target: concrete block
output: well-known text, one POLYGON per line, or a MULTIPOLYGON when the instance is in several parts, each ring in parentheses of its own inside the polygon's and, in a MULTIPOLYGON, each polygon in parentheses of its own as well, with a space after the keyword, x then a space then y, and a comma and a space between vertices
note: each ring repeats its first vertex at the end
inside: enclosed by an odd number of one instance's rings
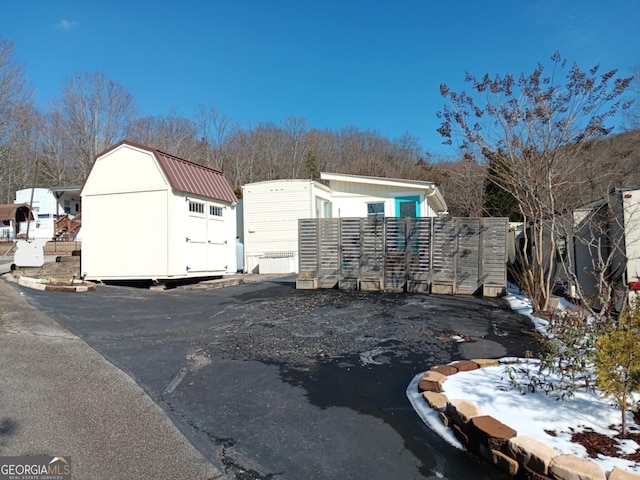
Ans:
POLYGON ((446 376, 454 375, 454 374, 458 373, 458 369, 456 367, 449 365, 437 365, 432 367, 431 367, 430 371, 434 371, 446 376))
POLYGON ((540 474, 544 475, 548 475, 548 467, 552 459, 559 455, 554 449, 535 439, 527 436, 517 436, 509 439, 505 447, 505 452, 510 456, 523 465, 540 474))
POLYGON ((467 360, 462 360, 460 361, 452 362, 450 365, 458 370, 458 372, 471 371, 481 368, 480 367, 477 363, 467 360))
POLYGON ((483 411, 474 404, 467 400, 455 399, 453 400, 449 400, 445 410, 450 419, 456 424, 461 426, 466 427, 470 420, 478 416, 483 415, 483 411))
POLYGON ((448 400, 445 394, 429 391, 424 391, 422 394, 423 398, 428 405, 433 409, 440 410, 445 410, 448 400))
POLYGON ((640 480, 640 474, 631 473, 621 469, 614 467, 608 476, 608 480, 640 480))
POLYGON ((502 450, 509 439, 516 436, 517 432, 512 428, 491 416, 485 415, 472 417, 470 421, 473 440, 481 444, 487 445, 491 450, 502 450))
POLYGON ((549 475, 556 480, 606 480, 605 474, 601 467, 590 461, 581 459, 575 456, 567 454, 562 454, 555 457, 549 464, 549 475))
POLYGON ((437 392, 439 393, 443 391, 442 383, 446 380, 446 376, 440 373, 433 371, 427 371, 421 378, 418 384, 418 390, 421 392, 428 391, 437 392))
POLYGON ((469 361, 476 363, 481 368, 492 367, 499 366, 500 364, 499 360, 493 359, 472 359, 469 361))
POLYGON ((519 463, 515 460, 511 458, 503 453, 499 451, 491 449, 492 460, 493 464, 505 472, 514 477, 517 473, 519 468, 519 463))

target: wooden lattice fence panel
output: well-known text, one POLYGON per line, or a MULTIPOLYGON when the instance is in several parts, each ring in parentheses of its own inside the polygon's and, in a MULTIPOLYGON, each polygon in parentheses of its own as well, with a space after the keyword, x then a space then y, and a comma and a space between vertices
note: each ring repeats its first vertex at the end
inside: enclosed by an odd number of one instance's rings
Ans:
POLYGON ((406 272, 406 228, 404 219, 390 217, 385 219, 386 226, 385 237, 385 273, 384 277, 385 289, 389 291, 404 291, 406 284, 407 277, 406 272))
POLYGON ((431 288, 432 293, 453 294, 455 282, 455 256, 457 251, 456 224, 455 218, 451 217, 450 218, 438 219, 433 219, 433 230, 431 288))
POLYGON ((298 225, 298 241, 299 263, 299 275, 303 278, 318 278, 319 255, 318 240, 318 222, 314 219, 300 219, 298 225))
POLYGON ((507 272, 505 267, 507 260, 507 246, 508 218, 483 218, 482 244, 481 265, 481 275, 480 282, 483 286, 484 294, 492 296, 499 295, 506 289, 507 281, 507 272))
POLYGON ((340 226, 340 268, 339 289, 357 289, 359 280, 361 275, 360 270, 362 251, 362 219, 358 218, 344 218, 339 220, 340 226))
POLYGON ((406 289, 410 292, 428 292, 431 281, 432 229, 432 218, 407 218, 403 220, 408 224, 405 230, 407 233, 407 247, 406 251, 407 259, 407 282, 406 289))
POLYGON ((332 288, 337 285, 346 289, 428 292, 439 294, 472 294, 499 295, 506 287, 507 218, 391 218, 369 217, 359 218, 301 220, 299 224, 299 247, 300 283, 313 277, 313 287, 298 288, 332 288))
POLYGON ((318 219, 319 226, 318 231, 319 257, 318 282, 319 288, 333 288, 338 284, 339 278, 340 261, 339 240, 339 226, 338 219, 318 219))
POLYGON ((361 219, 361 233, 362 237, 361 248, 360 279, 360 289, 365 290, 384 290, 384 265, 385 261, 384 257, 385 225, 384 217, 376 216, 361 219))
POLYGON ((457 246, 455 258, 456 278, 455 280, 454 293, 459 294, 475 294, 480 286, 480 261, 479 257, 480 245, 480 241, 481 219, 475 218, 456 218, 457 236, 456 234, 457 246))

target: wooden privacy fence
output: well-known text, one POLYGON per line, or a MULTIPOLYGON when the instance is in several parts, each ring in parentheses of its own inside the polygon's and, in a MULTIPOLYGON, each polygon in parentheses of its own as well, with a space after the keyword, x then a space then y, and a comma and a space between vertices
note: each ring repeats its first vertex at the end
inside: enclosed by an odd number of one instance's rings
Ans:
POLYGON ((479 294, 487 296, 499 296, 506 290, 507 277, 506 273, 508 220, 504 218, 399 218, 369 217, 363 218, 299 219, 299 272, 296 288, 330 288, 417 292, 440 294, 479 294))

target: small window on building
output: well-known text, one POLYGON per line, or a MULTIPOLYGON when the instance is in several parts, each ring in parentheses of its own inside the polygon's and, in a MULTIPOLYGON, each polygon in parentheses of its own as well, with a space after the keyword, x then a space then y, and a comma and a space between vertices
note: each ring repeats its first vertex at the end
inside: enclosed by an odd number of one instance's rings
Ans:
POLYGON ((374 203, 368 203, 367 206, 367 215, 370 216, 383 216, 385 215, 384 206, 384 202, 376 202, 374 203))
POLYGON ((65 214, 70 214, 71 212, 71 205, 70 200, 64 200, 64 204, 63 207, 65 214))
POLYGON ((323 199, 319 197, 316 197, 315 202, 315 210, 316 218, 332 218, 332 205, 330 201, 323 199))
POLYGON ((189 210, 190 212, 204 214, 204 203, 200 202, 193 201, 189 201, 189 210))
POLYGON ((80 212, 80 205, 81 204, 77 203, 75 205, 75 210, 76 212, 80 212))
POLYGON ((223 215, 223 207, 211 205, 209 207, 209 215, 211 216, 218 217, 222 217, 223 215))

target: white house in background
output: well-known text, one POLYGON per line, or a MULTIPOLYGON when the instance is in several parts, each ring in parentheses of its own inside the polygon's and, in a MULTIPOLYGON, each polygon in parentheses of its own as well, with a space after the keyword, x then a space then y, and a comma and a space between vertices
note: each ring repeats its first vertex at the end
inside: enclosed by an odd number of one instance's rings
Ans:
POLYGON ((256 273, 298 273, 298 220, 302 218, 326 218, 363 217, 374 215, 393 217, 432 217, 447 215, 447 206, 437 186, 430 182, 327 173, 321 173, 321 179, 327 182, 328 186, 313 180, 275 180, 248 184, 243 187, 243 239, 246 271, 256 273))
POLYGON ((387 217, 438 217, 447 215, 447 206, 437 186, 431 182, 364 176, 329 173, 322 172, 320 179, 328 182, 333 205, 333 217, 339 218, 352 217, 365 217, 371 215, 379 215, 387 217))
POLYGON ((26 232, 22 232, 20 229, 22 224, 27 224, 27 220, 34 224, 35 218, 31 210, 27 204, 0 204, 0 242, 14 241, 17 238, 26 238, 26 232))
POLYGON ((81 272, 90 280, 125 280, 150 279, 159 281, 235 273, 237 269, 236 244, 236 197, 226 177, 220 172, 138 144, 123 141, 98 155, 81 190, 83 211, 81 272))
MULTIPOLYGON (((16 191, 14 203, 30 205, 36 220, 28 223, 29 239, 37 239, 50 240, 56 237, 56 220, 65 217, 72 219, 81 213, 80 185, 46 188, 40 187, 23 189, 16 191)), ((27 221, 21 223, 19 230, 22 234, 27 232, 27 221)))

